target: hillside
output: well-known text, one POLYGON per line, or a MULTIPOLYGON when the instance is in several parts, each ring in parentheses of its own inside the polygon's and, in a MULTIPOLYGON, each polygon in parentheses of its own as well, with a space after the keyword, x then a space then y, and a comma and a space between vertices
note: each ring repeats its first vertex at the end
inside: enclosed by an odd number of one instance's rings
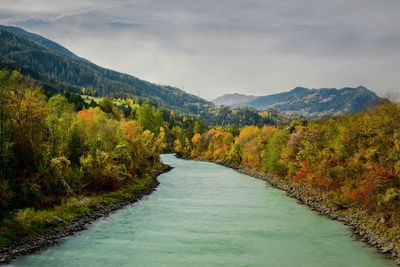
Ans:
POLYGON ((48 39, 36 34, 28 32, 20 28, 12 26, 8 26, 0 25, 0 30, 5 30, 14 34, 22 38, 30 40, 51 50, 57 51, 58 52, 70 58, 79 59, 79 57, 64 47, 48 39))
POLYGON ((60 45, 39 35, 31 33, 19 28, 0 25, 0 69, 5 69, 9 71, 17 70, 26 76, 32 77, 42 85, 46 92, 51 94, 68 91, 77 94, 87 94, 95 97, 132 98, 139 102, 148 101, 166 111, 171 111, 175 114, 198 116, 211 125, 221 124, 242 126, 249 124, 255 124, 260 125, 268 123, 273 123, 279 119, 266 117, 253 108, 234 109, 226 107, 220 107, 199 97, 187 93, 177 88, 170 86, 158 85, 135 77, 131 75, 121 73, 98 66, 82 58, 60 45))
POLYGON ((280 112, 296 113, 308 116, 320 116, 328 114, 353 113, 362 111, 381 100, 375 93, 361 86, 356 88, 350 88, 348 87, 340 89, 333 88, 311 89, 300 87, 295 88, 290 91, 271 95, 257 97, 241 95, 225 95, 212 101, 217 104, 222 104, 234 107, 240 105, 244 105, 260 109, 268 109, 273 108, 280 112))
POLYGON ((185 92, 175 87, 154 84, 140 79, 130 75, 121 73, 101 67, 77 56, 67 49, 59 45, 52 41, 40 36, 15 27, 0 26, 0 56, 4 62, 26 68, 43 76, 56 80, 58 83, 65 84, 85 90, 97 96, 106 96, 117 97, 136 96, 150 99, 160 105, 185 112, 194 113, 198 113, 203 106, 208 106, 213 104, 203 99, 185 92))

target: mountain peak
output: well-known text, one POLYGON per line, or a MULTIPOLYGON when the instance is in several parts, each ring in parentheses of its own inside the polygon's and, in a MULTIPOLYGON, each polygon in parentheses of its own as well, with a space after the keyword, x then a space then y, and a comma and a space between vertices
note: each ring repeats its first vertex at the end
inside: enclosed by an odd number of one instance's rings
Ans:
POLYGON ((297 87, 287 92, 257 97, 235 94, 231 94, 222 96, 213 101, 216 104, 222 104, 235 107, 244 105, 253 107, 259 109, 266 109, 273 108, 280 112, 297 113, 307 116, 322 116, 328 114, 349 113, 361 111, 381 100, 375 93, 362 86, 354 88, 348 87, 340 89, 333 88, 311 89, 303 87, 297 87))
POLYGON ((360 91, 364 91, 373 92, 371 91, 367 88, 364 86, 359 86, 354 89, 356 89, 360 91))
POLYGON ((258 97, 251 95, 247 95, 236 93, 229 93, 221 96, 211 101, 215 104, 220 105, 224 105, 234 107, 248 106, 246 105, 258 97))
POLYGON ((298 87, 300 86, 296 87, 289 92, 291 92, 295 93, 304 92, 308 92, 310 89, 303 87, 298 87))

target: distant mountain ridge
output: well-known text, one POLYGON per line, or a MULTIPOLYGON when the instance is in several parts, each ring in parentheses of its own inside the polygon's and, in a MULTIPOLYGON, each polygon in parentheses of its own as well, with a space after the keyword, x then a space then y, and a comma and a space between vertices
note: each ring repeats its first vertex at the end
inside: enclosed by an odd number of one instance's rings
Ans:
POLYGON ((235 107, 240 106, 247 106, 259 109, 274 109, 280 112, 295 113, 307 116, 321 116, 329 114, 333 115, 343 113, 353 113, 362 111, 381 100, 375 93, 362 86, 354 88, 347 87, 339 89, 333 88, 311 89, 301 87, 297 87, 287 92, 263 96, 251 96, 239 94, 226 94, 212 101, 216 104, 235 107))

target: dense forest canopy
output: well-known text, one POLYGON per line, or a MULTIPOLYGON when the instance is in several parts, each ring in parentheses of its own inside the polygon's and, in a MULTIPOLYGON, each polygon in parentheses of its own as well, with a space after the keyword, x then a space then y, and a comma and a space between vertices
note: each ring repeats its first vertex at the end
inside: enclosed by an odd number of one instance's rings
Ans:
MULTIPOLYGON (((137 105, 136 113, 128 117, 108 99, 104 99, 95 107, 85 108, 81 98, 70 94, 47 96, 34 80, 27 78, 16 72, 0 71, 0 219, 4 219, 18 228, 18 216, 30 209, 45 209, 71 202, 72 200, 86 195, 97 194, 116 190, 138 182, 143 177, 161 165, 159 155, 166 148, 166 126, 160 110, 147 104, 137 105)), ((4 234, 0 228, 0 238, 4 234)), ((23 235, 23 231, 18 232, 23 235)))

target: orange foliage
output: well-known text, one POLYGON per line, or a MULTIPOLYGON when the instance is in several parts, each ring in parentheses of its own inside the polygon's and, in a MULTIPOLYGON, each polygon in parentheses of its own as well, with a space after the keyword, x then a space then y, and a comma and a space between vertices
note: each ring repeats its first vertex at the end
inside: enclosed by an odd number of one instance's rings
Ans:
POLYGON ((121 121, 121 128, 123 132, 126 139, 129 140, 133 140, 138 138, 139 136, 140 138, 140 130, 137 121, 121 121))
POLYGON ((192 137, 191 141, 193 145, 193 147, 191 153, 191 157, 197 157, 201 154, 202 146, 202 138, 201 134, 197 133, 192 137))
POLYGON ((201 134, 198 133, 196 134, 192 137, 191 141, 193 144, 197 143, 201 141, 201 134))
POLYGON ((92 122, 93 120, 93 114, 90 110, 86 109, 79 111, 77 115, 78 118, 83 120, 87 122, 92 122))

